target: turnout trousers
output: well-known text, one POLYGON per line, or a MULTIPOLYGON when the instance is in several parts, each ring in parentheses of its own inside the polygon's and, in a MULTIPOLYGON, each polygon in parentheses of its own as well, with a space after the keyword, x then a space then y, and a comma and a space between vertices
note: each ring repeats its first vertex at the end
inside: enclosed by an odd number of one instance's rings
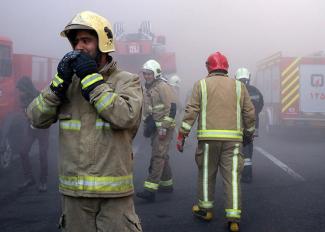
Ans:
POLYGON ((174 134, 174 128, 169 128, 166 133, 166 137, 162 140, 160 139, 157 130, 151 138, 152 152, 149 169, 149 174, 144 184, 144 188, 150 191, 154 191, 158 190, 158 187, 163 188, 169 188, 173 186, 172 175, 171 168, 169 162, 169 157, 168 153, 170 144, 174 134))
POLYGON ((142 231, 139 218, 135 212, 133 200, 133 196, 122 197, 118 198, 97 198, 73 197, 62 195, 62 216, 61 214, 59 225, 63 232, 137 232, 142 231))
POLYGON ((244 160, 240 151, 242 144, 241 142, 213 140, 205 141, 198 141, 198 146, 195 158, 198 168, 198 204, 200 208, 210 209, 214 207, 214 203, 216 176, 219 168, 222 176, 225 198, 226 199, 225 206, 225 216, 228 221, 240 221, 241 213, 241 188, 240 183, 241 173, 243 168, 244 160))

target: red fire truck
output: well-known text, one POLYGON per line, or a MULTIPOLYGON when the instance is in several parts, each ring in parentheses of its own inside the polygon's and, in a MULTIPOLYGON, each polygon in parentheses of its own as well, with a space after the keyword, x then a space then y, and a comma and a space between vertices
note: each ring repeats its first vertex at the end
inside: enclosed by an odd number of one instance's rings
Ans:
POLYGON ((16 138, 14 133, 18 133, 12 128, 17 128, 17 125, 13 125, 13 119, 19 117, 18 114, 21 114, 21 110, 19 110, 19 102, 18 93, 16 87, 16 83, 21 77, 26 76, 30 77, 35 86, 40 89, 49 83, 56 71, 58 60, 54 58, 25 54, 13 54, 13 42, 8 38, 4 37, 0 37, 0 168, 7 168, 10 164, 13 154, 16 150, 20 141, 16 138))
POLYGON ((279 128, 290 128, 295 127, 302 128, 321 128, 325 127, 325 56, 317 54, 303 57, 284 57, 280 52, 264 59, 258 63, 256 77, 253 82, 260 90, 264 96, 265 105, 262 120, 267 133, 279 128))
POLYGON ((115 23, 114 26, 115 43, 116 51, 113 55, 115 60, 117 60, 119 67, 130 72, 134 73, 138 73, 142 66, 147 60, 151 59, 155 59, 160 63, 162 70, 163 74, 168 75, 176 72, 176 64, 175 53, 166 51, 166 41, 165 36, 155 36, 151 31, 151 24, 147 21, 143 21, 140 26, 137 33, 124 33, 124 27, 122 23, 115 23))

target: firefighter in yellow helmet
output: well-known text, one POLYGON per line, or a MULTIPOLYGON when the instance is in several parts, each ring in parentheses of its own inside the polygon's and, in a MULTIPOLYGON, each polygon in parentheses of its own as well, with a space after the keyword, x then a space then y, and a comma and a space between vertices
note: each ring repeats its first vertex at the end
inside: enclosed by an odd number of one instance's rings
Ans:
POLYGON ((240 82, 228 77, 228 62, 225 56, 219 52, 215 52, 208 57, 206 64, 209 73, 207 77, 200 80, 195 83, 190 100, 184 110, 184 115, 177 139, 177 149, 182 152, 185 139, 188 135, 196 119, 198 118, 198 126, 197 130, 198 146, 195 157, 198 168, 198 203, 192 207, 193 214, 201 219, 208 221, 213 218, 212 211, 214 204, 214 199, 216 175, 219 168, 222 175, 225 194, 226 195, 225 214, 230 231, 239 231, 239 223, 241 215, 241 201, 240 178, 244 160, 239 151, 242 145, 243 138, 250 140, 254 132, 255 120, 254 107, 252 104, 246 88, 244 84, 240 82))
POLYGON ((57 73, 49 86, 29 105, 27 113, 34 127, 41 128, 47 128, 58 121, 60 129, 59 188, 62 195, 62 215, 60 222, 61 228, 65 231, 73 232, 118 231, 141 231, 141 226, 135 210, 132 196, 134 192, 132 169, 133 165, 132 152, 132 141, 137 131, 141 118, 141 110, 143 97, 140 82, 138 76, 118 69, 110 54, 114 49, 112 29, 110 24, 104 17, 92 12, 86 11, 77 14, 61 33, 62 37, 67 37, 71 44, 73 50, 65 55, 58 64, 57 73))
POLYGON ((169 157, 168 152, 170 143, 173 137, 175 125, 176 107, 175 96, 171 87, 162 76, 160 64, 154 60, 148 60, 143 66, 142 71, 145 82, 145 86, 146 90, 144 94, 143 118, 144 120, 144 136, 151 138, 152 151, 148 177, 147 178, 144 183, 144 190, 136 194, 136 196, 150 202, 155 201, 155 194, 157 190, 164 192, 171 193, 173 190, 173 184, 171 168, 169 164, 169 157))

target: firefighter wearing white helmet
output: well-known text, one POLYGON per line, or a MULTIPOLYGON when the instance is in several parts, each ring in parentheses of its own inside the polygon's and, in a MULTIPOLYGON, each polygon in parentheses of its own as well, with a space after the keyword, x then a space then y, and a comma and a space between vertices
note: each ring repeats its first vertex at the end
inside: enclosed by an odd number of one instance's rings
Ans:
POLYGON ((151 140, 152 150, 149 172, 148 176, 144 182, 144 190, 136 194, 136 196, 150 202, 155 201, 155 194, 157 190, 170 193, 173 191, 173 185, 172 172, 169 163, 169 157, 168 152, 170 143, 174 134, 176 110, 177 110, 175 95, 170 85, 168 85, 162 77, 162 71, 159 63, 154 60, 149 60, 142 66, 142 73, 146 82, 145 85, 146 89, 144 95, 143 115, 144 125, 144 136, 152 139, 151 140))
POLYGON ((59 188, 62 195, 62 216, 60 222, 61 227, 64 231, 75 232, 104 231, 141 231, 141 226, 135 210, 132 196, 134 192, 132 171, 133 167, 132 152, 132 142, 141 120, 141 110, 143 97, 139 77, 133 74, 118 69, 116 63, 109 53, 114 51, 113 37, 111 25, 104 17, 90 11, 86 11, 78 14, 70 21, 61 34, 69 39, 73 51, 67 53, 58 64, 57 73, 49 86, 29 105, 27 113, 34 127, 39 128, 47 128, 58 121, 60 128, 59 188), (81 218, 83 223, 79 223, 81 218))
POLYGON ((179 127, 180 125, 180 115, 183 107, 181 103, 180 96, 180 88, 181 80, 179 76, 175 74, 171 76, 168 79, 167 83, 171 86, 174 91, 176 99, 177 108, 176 121, 176 127, 179 127))
POLYGON ((177 75, 172 75, 168 80, 168 84, 174 87, 180 88, 181 80, 179 76, 177 75))
MULTIPOLYGON (((251 75, 248 69, 246 68, 239 68, 235 74, 235 78, 245 84, 249 94, 252 102, 255 108, 255 114, 256 120, 255 131, 254 136, 257 137, 258 135, 259 121, 259 114, 262 110, 264 105, 263 95, 262 94, 256 87, 251 85, 250 82, 251 75)), ((248 142, 250 143, 244 144, 242 151, 245 157, 244 167, 241 181, 245 183, 251 183, 252 181, 252 167, 253 145, 253 141, 248 142)))

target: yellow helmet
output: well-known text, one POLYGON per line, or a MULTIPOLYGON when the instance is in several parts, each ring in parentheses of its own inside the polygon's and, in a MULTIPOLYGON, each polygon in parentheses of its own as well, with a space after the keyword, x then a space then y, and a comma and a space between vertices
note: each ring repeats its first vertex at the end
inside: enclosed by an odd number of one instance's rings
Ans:
POLYGON ((93 12, 89 11, 84 11, 79 13, 71 20, 60 34, 61 36, 66 37, 68 38, 68 34, 70 30, 84 29, 89 30, 93 30, 97 33, 98 39, 98 46, 100 51, 104 53, 107 53, 115 51, 114 43, 113 42, 113 38, 112 27, 109 21, 103 17, 93 12))

